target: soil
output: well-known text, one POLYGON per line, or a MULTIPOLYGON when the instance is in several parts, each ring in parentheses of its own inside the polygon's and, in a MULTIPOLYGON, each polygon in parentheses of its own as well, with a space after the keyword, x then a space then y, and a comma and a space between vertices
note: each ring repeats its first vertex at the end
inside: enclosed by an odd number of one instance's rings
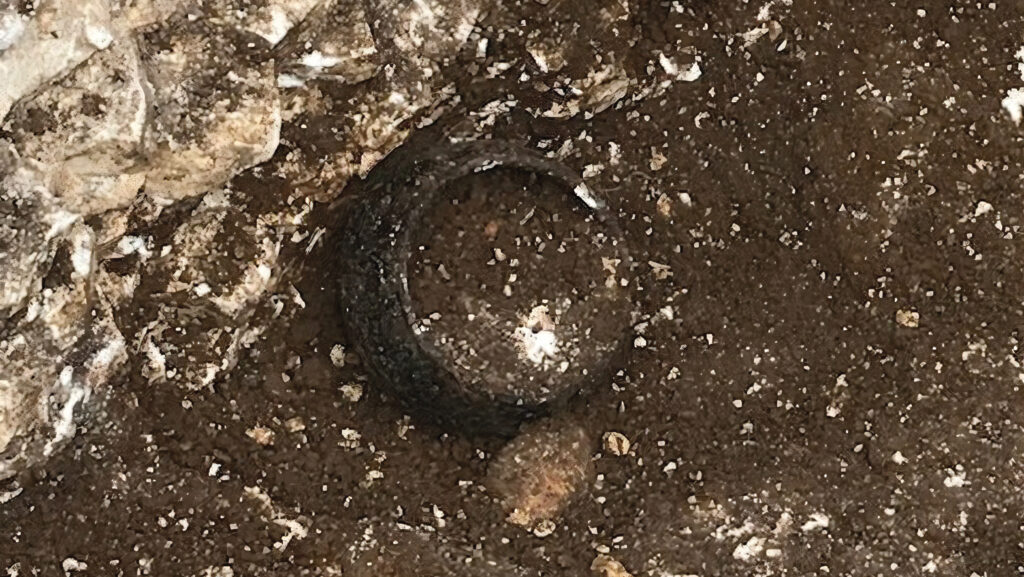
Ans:
POLYGON ((417 318, 416 330, 436 351, 460 382, 468 382, 492 396, 507 395, 531 404, 540 404, 578 390, 591 373, 604 373, 608 357, 620 348, 630 322, 629 288, 622 286, 615 272, 628 271, 629 263, 622 263, 611 243, 619 242, 568 188, 552 179, 513 169, 494 169, 454 181, 444 193, 445 201, 425 215, 423 228, 417 232, 409 269, 409 292, 417 318))
MULTIPOLYGON (((451 62, 459 103, 408 144, 433 147, 445 133, 463 130, 468 113, 509 94, 517 103, 487 128, 492 136, 566 152, 564 161, 578 168, 602 166, 588 181, 610 199, 637 265, 634 278, 643 314, 627 367, 561 415, 581 422, 592 439, 617 431, 631 441, 627 455, 595 454, 595 480, 543 538, 510 523, 485 486, 487 465, 503 441, 452 435, 412 420, 365 372, 343 337, 331 274, 322 255, 291 255, 303 268, 295 288, 306 305, 297 316, 273 324, 230 378, 198 394, 150 385, 135 372, 111 394, 104 412, 0 511, 0 568, 13 575, 64 575, 67 566, 83 575, 586 575, 624 570, 636 576, 851 575, 1015 575, 1024 564, 1022 333, 1021 199, 1024 135, 1001 105, 1007 91, 1024 85, 1017 71, 1024 3, 923 2, 916 5, 826 0, 769 3, 769 17, 758 21, 761 4, 705 1, 637 4, 618 35, 590 33, 591 2, 522 2, 488 14, 478 29, 489 42, 487 64, 475 65, 475 46, 451 62), (635 84, 630 96, 602 112, 563 119, 542 116, 556 98, 537 84, 585 73, 589 59, 546 74, 529 60, 526 31, 570 31, 562 37, 577 53, 615 55, 635 84), (699 54, 702 76, 695 82, 672 80, 657 62, 665 55, 699 54), (485 72, 497 61, 514 63, 498 75, 485 72), (353 403, 353 384, 365 392, 353 403)), ((284 186, 248 175, 235 185, 265 191, 284 186)), ((469 256, 493 245, 465 243, 469 256)))

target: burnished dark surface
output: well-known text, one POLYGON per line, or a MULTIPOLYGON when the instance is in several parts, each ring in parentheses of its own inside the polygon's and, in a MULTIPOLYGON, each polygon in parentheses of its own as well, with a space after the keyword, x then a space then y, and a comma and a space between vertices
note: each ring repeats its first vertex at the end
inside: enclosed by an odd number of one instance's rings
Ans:
MULTIPOLYGON (((562 405, 587 386, 605 378, 619 364, 630 327, 630 301, 627 290, 613 287, 614 295, 602 299, 591 316, 604 315, 617 320, 614 335, 581 344, 594 349, 595 362, 582 371, 570 371, 541 383, 501 389, 485 383, 484 375, 454 374, 450 359, 416 329, 416 315, 409 291, 409 260, 432 207, 445 200, 446 186, 463 177, 501 167, 534 173, 555 179, 563 191, 588 208, 610 240, 609 249, 628 269, 629 257, 618 226, 604 203, 574 171, 527 148, 503 141, 481 141, 441 145, 425 152, 399 151, 375 169, 343 209, 336 235, 339 277, 339 302, 351 342, 383 384, 415 414, 443 424, 449 430, 471 433, 512 435, 521 421, 545 413, 562 405)), ((495 332, 469 328, 466 338, 484 340, 496 338, 495 332)))

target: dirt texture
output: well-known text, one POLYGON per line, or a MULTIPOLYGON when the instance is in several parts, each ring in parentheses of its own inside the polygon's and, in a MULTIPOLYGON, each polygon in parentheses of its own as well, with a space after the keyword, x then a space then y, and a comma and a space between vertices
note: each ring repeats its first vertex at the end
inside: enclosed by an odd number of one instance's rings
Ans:
POLYGON ((623 241, 590 214, 588 208, 564 185, 523 171, 490 171, 454 182, 444 195, 450 201, 431 212, 417 232, 409 267, 409 291, 417 319, 413 326, 460 381, 471 382, 495 395, 509 395, 534 405, 565 397, 593 381, 589 373, 606 373, 609 358, 615 356, 630 331, 631 314, 629 287, 621 287, 615 273, 630 266, 612 245, 623 241))
MULTIPOLYGON (((32 436, 33 456, 0 489, 0 570, 12 575, 352 576, 518 576, 681 577, 938 575, 996 577, 1024 573, 1024 307, 1021 303, 1024 181, 1024 2, 773 0, 753 2, 590 0, 424 3, 402 12, 387 2, 290 8, 281 16, 296 26, 279 39, 267 3, 208 20, 198 9, 150 26, 141 61, 151 63, 196 38, 211 38, 202 50, 235 59, 237 91, 221 98, 202 87, 217 84, 213 71, 190 78, 195 92, 177 100, 169 86, 191 67, 163 69, 160 111, 136 168, 154 188, 124 196, 111 184, 102 211, 84 203, 74 223, 25 266, 61 296, 60 312, 102 287, 105 297, 73 311, 75 334, 57 341, 19 309, 35 288, 0 275, 19 298, 0 298, 0 345, 31 329, 61 363, 82 367, 98 348, 76 353, 82 335, 123 335, 117 378, 86 377, 91 409, 54 425, 60 445, 32 436), (345 335, 344 304, 337 301, 339 223, 363 177, 392 151, 431 151, 474 138, 521 143, 571 168, 606 199, 623 232, 634 265, 616 276, 633 290, 638 316, 629 326, 628 357, 620 370, 516 439, 465 434, 415 418, 367 368, 345 335), (223 121, 257 117, 235 155, 195 153, 202 163, 173 155, 176 129, 193 122, 196 152, 222 136, 223 121), (543 526, 509 521, 509 503, 531 484, 558 498, 543 526), (94 276, 84 276, 59 255, 91 242, 94 276), (299 66, 315 44, 330 66, 299 66), (224 112, 212 116, 189 109, 192 103, 224 112), (229 186, 207 190, 208 181, 230 177, 229 186)), ((61 194, 0 206, 0 226, 32 220, 17 242, 35 243, 61 194)), ((0 405, 0 426, 35 410, 40 392, 18 389, 19 401, 0 405)), ((24 126, 41 113, 17 99, 33 92, 20 85, 0 100, 24 126)), ((478 232, 498 205, 440 224, 478 232)), ((507 251, 500 229, 466 250, 507 251)), ((26 366, 60 385, 60 371, 35 358, 26 366)), ((95 51, 78 42, 69 69, 95 51)), ((568 264, 553 258, 552 278, 568 278, 568 264)), ((12 427, 10 446, 33 427, 12 427)), ((3 182, 31 182, 23 170, 3 182)), ((0 135, 23 143, 15 126, 0 135)))

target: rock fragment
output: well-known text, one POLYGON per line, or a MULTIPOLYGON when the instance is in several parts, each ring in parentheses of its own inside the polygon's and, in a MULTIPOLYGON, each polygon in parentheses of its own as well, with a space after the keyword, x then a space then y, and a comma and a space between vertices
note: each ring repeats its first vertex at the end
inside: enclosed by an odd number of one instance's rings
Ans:
POLYGON ((40 4, 31 18, 8 9, 0 13, 0 22, 4 23, 3 42, 7 46, 0 54, 0 107, 0 122, 6 117, 14 103, 32 93, 51 80, 62 76, 87 59, 95 52, 107 48, 113 41, 114 37, 108 0, 55 0, 40 4))
POLYGON ((271 46, 275 46, 282 41, 292 28, 302 21, 317 5, 322 4, 324 0, 272 0, 255 10, 254 14, 247 19, 244 25, 244 29, 265 39, 271 46))
POLYGON ((592 449, 589 434, 579 425, 557 423, 548 421, 529 426, 497 455, 489 467, 487 485, 507 512, 509 522, 533 530, 539 528, 543 531, 545 526, 558 517, 569 503, 586 487, 593 473, 591 458, 592 449))
POLYGON ((633 575, 625 568, 621 562, 610 556, 602 553, 595 558, 591 565, 591 570, 603 577, 633 577, 633 575))
POLYGON ((229 28, 204 19, 193 21, 183 16, 143 42, 143 64, 152 88, 153 106, 156 112, 142 142, 148 161, 146 190, 152 195, 172 200, 189 197, 218 187, 240 171, 268 160, 276 149, 280 138, 281 116, 273 61, 254 61, 241 54, 242 47, 233 41, 234 32, 229 28))
POLYGON ((611 454, 617 456, 622 456, 628 454, 631 447, 630 441, 624 434, 613 431, 605 433, 603 440, 605 450, 611 454))
POLYGON ((45 89, 33 98, 22 101, 12 109, 9 119, 14 147, 22 161, 31 163, 46 175, 47 183, 63 209, 75 214, 92 215, 131 204, 146 179, 140 167, 140 147, 147 115, 146 86, 139 63, 138 51, 132 41, 119 41, 95 55, 64 78, 45 89))
POLYGON ((85 404, 126 360, 125 342, 114 323, 109 303, 101 294, 93 298, 93 272, 95 265, 95 235, 80 219, 57 208, 45 187, 18 171, 0 184, 0 253, 7 263, 0 277, 4 288, 0 310, 0 437, 0 481, 10 477, 48 457, 74 434, 85 404))
POLYGON ((917 311, 909 310, 902 310, 902 309, 896 312, 896 322, 903 327, 912 328, 918 328, 920 320, 920 315, 917 311))

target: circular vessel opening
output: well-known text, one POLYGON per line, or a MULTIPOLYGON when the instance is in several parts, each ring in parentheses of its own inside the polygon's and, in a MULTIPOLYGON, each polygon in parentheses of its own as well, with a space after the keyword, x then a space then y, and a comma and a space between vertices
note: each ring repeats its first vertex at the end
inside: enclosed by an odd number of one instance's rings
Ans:
POLYGON ((413 329, 425 347, 459 382, 488 397, 508 399, 527 405, 540 405, 576 389, 606 365, 628 329, 630 302, 622 277, 629 264, 622 262, 621 249, 604 224, 565 184, 553 178, 514 168, 500 167, 466 176, 447 183, 437 201, 425 209, 418 228, 413 234, 407 267, 413 329))

